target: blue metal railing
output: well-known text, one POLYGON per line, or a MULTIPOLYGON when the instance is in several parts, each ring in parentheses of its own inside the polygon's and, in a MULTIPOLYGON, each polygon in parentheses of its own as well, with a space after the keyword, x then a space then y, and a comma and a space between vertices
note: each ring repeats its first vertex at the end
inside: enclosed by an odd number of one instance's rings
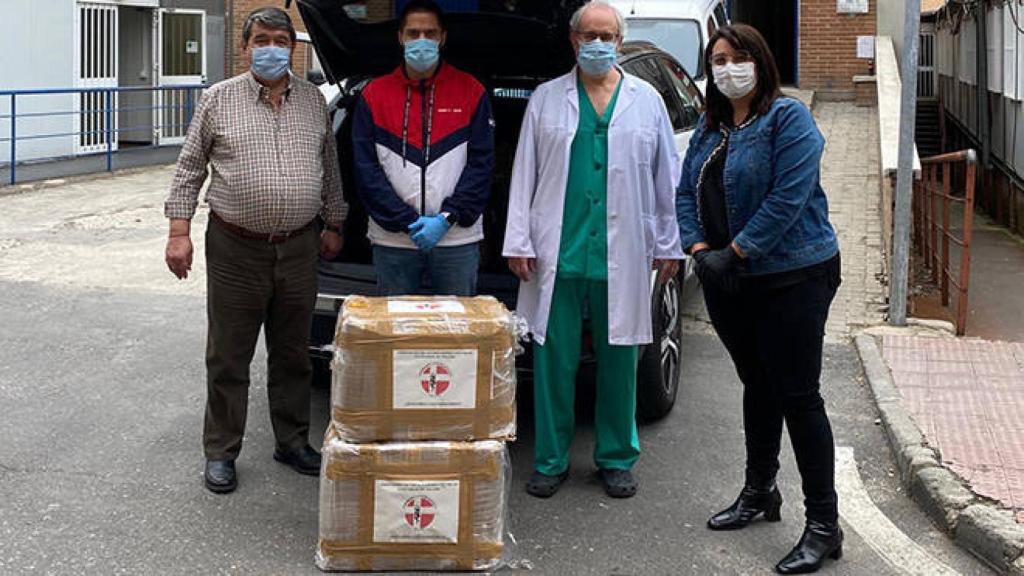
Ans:
POLYGON ((112 172, 115 138, 119 133, 169 129, 180 129, 182 135, 186 132, 191 119, 198 92, 209 86, 202 84, 124 87, 64 88, 9 90, 0 90, 0 103, 9 100, 9 114, 0 114, 0 120, 10 120, 9 136, 0 136, 0 144, 10 143, 9 184, 17 183, 17 145, 19 141, 50 139, 103 135, 106 159, 106 170, 112 172), (103 101, 102 107, 76 110, 58 110, 17 114, 18 97, 65 95, 79 95, 83 94, 99 94, 103 101), (94 117, 101 113, 104 119, 103 128, 86 130, 79 121, 77 130, 70 132, 18 135, 18 119, 68 116, 81 117, 88 115, 94 117), (150 106, 118 107, 114 105, 114 94, 130 92, 148 92, 153 94, 171 91, 185 91, 180 104, 164 105, 154 104, 150 106), (154 120, 152 124, 125 128, 114 125, 114 114, 121 112, 155 112, 159 110, 181 110, 183 121, 175 123, 164 123, 165 114, 161 114, 161 121, 154 120))

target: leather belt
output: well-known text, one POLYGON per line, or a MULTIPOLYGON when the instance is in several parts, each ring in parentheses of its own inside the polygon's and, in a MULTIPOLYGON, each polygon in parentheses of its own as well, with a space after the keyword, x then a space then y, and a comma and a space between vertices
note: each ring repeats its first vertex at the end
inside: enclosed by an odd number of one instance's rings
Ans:
POLYGON ((300 228, 291 231, 271 233, 260 233, 254 232, 226 221, 213 211, 210 211, 210 218, 227 231, 237 236, 247 239, 262 241, 272 244, 279 244, 299 235, 314 226, 315 219, 300 228))

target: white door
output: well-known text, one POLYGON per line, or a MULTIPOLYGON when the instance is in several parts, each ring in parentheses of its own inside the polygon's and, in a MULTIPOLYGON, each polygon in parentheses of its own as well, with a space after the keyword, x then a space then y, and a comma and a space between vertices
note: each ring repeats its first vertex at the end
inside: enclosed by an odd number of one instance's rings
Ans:
MULTIPOLYGON (((78 3, 75 15, 76 56, 74 61, 76 88, 116 88, 118 84, 118 17, 117 6, 88 3, 78 3)), ((118 100, 117 94, 97 91, 81 93, 75 96, 74 107, 76 126, 75 144, 74 148, 76 155, 107 151, 107 139, 111 139, 111 149, 117 149, 118 100)))
MULTIPOLYGON (((206 44, 205 40, 206 14, 203 10, 159 9, 154 12, 154 49, 157 86, 184 85, 194 85, 206 83, 206 44)), ((199 90, 158 90, 155 98, 154 123, 154 135, 157 145, 179 144, 183 142, 191 116, 199 97, 199 90)))

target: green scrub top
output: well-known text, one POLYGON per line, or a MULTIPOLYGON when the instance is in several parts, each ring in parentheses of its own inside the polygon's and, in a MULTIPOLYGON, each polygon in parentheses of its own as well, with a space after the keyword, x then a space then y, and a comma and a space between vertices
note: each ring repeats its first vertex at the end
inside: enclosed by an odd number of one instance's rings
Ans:
POLYGON ((603 116, 599 117, 581 81, 577 76, 577 86, 579 98, 579 124, 571 148, 558 266, 558 275, 565 278, 581 278, 591 280, 607 280, 607 212, 606 208, 608 164, 608 128, 622 84, 621 78, 603 116))

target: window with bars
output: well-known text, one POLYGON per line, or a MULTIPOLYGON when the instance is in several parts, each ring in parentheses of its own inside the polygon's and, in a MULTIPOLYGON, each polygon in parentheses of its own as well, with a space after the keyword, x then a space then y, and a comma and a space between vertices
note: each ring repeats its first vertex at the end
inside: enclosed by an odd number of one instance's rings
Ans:
MULTIPOLYGON (((118 81, 118 14, 116 6, 90 3, 79 3, 77 15, 77 88, 116 88, 118 81)), ((78 132, 75 144, 78 153, 87 153, 105 150, 110 138, 112 147, 116 148, 117 115, 114 111, 117 106, 117 95, 98 90, 80 93, 76 103, 78 114, 78 132)))
POLYGON ((932 31, 920 34, 919 58, 918 67, 918 80, 917 85, 919 98, 934 98, 936 95, 936 77, 935 42, 936 36, 932 31))

